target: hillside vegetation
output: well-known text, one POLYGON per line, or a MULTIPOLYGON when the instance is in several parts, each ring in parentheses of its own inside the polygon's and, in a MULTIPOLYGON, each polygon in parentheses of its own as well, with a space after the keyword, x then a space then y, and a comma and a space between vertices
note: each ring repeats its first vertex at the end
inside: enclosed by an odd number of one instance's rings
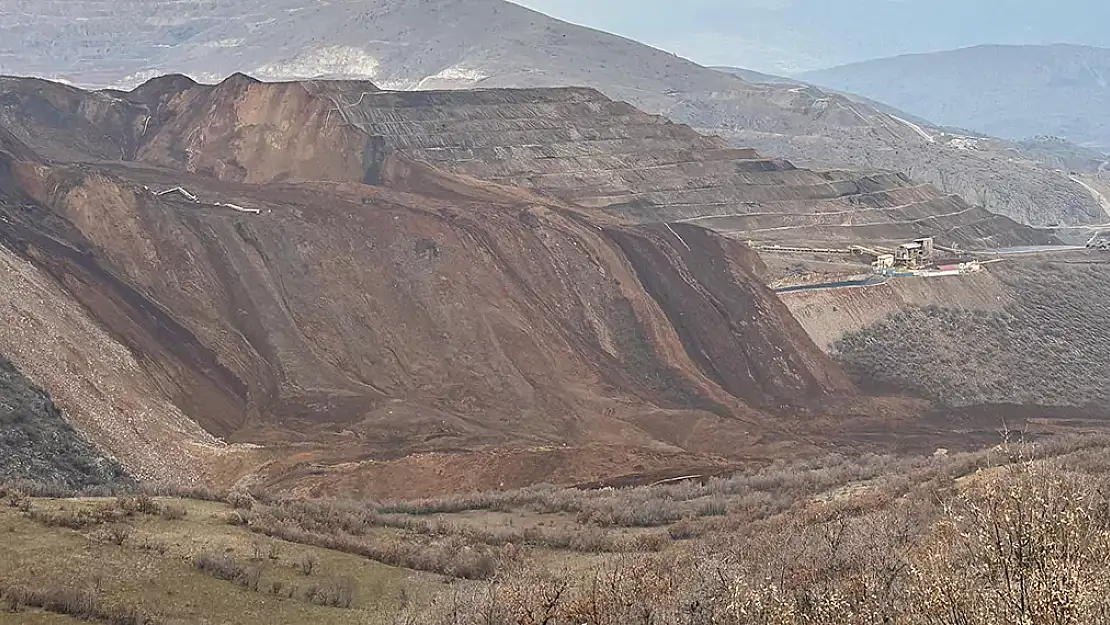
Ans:
POLYGON ((1001 311, 976 311, 959 308, 944 302, 897 312, 877 323, 842 338, 831 350, 855 377, 910 389, 952 405, 1000 403, 1089 407, 1101 411, 1110 401, 1110 380, 1105 365, 1110 348, 1110 309, 1104 304, 1110 297, 1110 286, 1105 275, 1106 264, 1093 255, 1070 261, 1024 261, 992 266, 992 271, 1015 295, 1011 304, 1001 311))
POLYGON ((884 623, 926 625, 938 623, 1064 625, 1100 622, 1110 614, 1105 587, 1110 559, 1105 473, 1108 440, 1091 437, 1004 445, 984 452, 913 457, 829 457, 803 464, 782 463, 734 476, 628 489, 585 491, 545 487, 414 501, 364 502, 274 497, 237 491, 218 497, 198 490, 169 497, 127 494, 107 499, 47 499, 34 489, 0 489, 0 531, 15 538, 0 545, 0 623, 57 622, 61 614, 102 623, 380 623, 412 625, 634 623, 657 625, 816 625, 884 623))
POLYGON ((0 481, 9 483, 24 480, 50 484, 63 489, 74 489, 121 486, 130 483, 123 470, 115 461, 104 458, 103 453, 77 432, 45 393, 31 384, 8 360, 0 358, 0 481))

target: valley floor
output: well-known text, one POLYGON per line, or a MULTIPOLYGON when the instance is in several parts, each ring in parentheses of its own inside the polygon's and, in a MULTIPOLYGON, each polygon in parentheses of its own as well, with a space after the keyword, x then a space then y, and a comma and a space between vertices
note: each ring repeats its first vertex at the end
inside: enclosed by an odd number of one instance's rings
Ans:
POLYGON ((1108 572, 1110 537, 1103 522, 1109 439, 1073 436, 1032 443, 1008 443, 975 453, 937 453, 930 456, 832 456, 716 478, 703 476, 634 488, 583 490, 540 486, 516 491, 474 493, 437 499, 372 503, 300 498, 258 499, 246 493, 181 492, 178 497, 131 496, 55 498, 63 493, 27 484, 0 489, 0 624, 92 622, 118 624, 314 623, 517 624, 547 610, 549 623, 616 622, 632 613, 652 613, 651 624, 864 623, 884 615, 899 624, 931 623, 932 610, 959 610, 982 615, 965 623, 992 625, 1008 622, 1011 608, 991 600, 994 583, 966 558, 980 558, 984 565, 1011 557, 984 542, 990 531, 1017 531, 1044 548, 1021 574, 1040 589, 1076 593, 1075 615, 1110 615, 1110 604, 1089 589, 1108 572), (951 548, 947 531, 963 530, 967 551, 951 548), (1043 577, 1035 571, 1070 566, 1071 578, 1043 577), (1019 527, 999 526, 1010 510, 1024 510, 1019 527), (1059 537, 1076 548, 1055 550, 1059 537), (944 596, 932 584, 939 584, 959 596, 944 596), (762 605, 756 621, 746 611, 762 605))

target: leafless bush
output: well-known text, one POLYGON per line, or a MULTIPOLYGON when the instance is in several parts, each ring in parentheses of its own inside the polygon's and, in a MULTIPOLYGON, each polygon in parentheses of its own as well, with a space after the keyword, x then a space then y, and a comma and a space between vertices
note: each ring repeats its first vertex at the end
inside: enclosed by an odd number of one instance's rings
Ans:
POLYGON ((325 606, 344 608, 350 608, 354 599, 356 585, 354 579, 349 577, 345 577, 339 580, 334 581, 322 586, 313 584, 305 588, 304 599, 309 602, 325 606))
POLYGON ((265 516, 258 516, 250 526, 252 531, 291 542, 354 554, 394 566, 440 573, 449 576, 470 579, 480 579, 492 577, 500 560, 498 551, 488 546, 471 544, 459 536, 446 537, 432 542, 410 542, 397 538, 372 540, 340 532, 324 534, 307 530, 292 523, 265 516))
POLYGON ((705 611, 699 606, 685 604, 686 588, 691 587, 683 577, 685 571, 662 560, 637 558, 621 560, 604 565, 589 576, 574 578, 541 570, 525 570, 481 588, 461 589, 444 597, 426 613, 411 621, 436 625, 515 625, 523 623, 594 623, 608 625, 631 623, 660 624, 717 622, 699 619, 705 611))
POLYGON ((318 562, 314 554, 306 553, 297 561, 297 567, 301 574, 307 576, 311 576, 315 570, 318 562))
POLYGON ((194 558, 194 567, 217 579, 236 583, 248 590, 258 592, 262 574, 262 567, 257 565, 248 565, 240 562, 230 555, 220 554, 203 553, 194 558))
POLYGON ((75 497, 83 493, 79 491, 56 483, 31 480, 18 480, 7 484, 5 488, 11 490, 18 491, 24 495, 37 498, 41 498, 62 499, 75 497))
POLYGON ((184 519, 187 515, 187 511, 185 507, 179 504, 167 504, 162 508, 161 515, 162 518, 168 521, 175 521, 184 519))
POLYGON ((129 516, 136 514, 159 515, 162 510, 160 505, 150 496, 146 494, 141 494, 132 496, 121 496, 116 499, 116 507, 124 513, 129 516))
POLYGON ((246 589, 254 592, 258 592, 262 573, 262 567, 258 565, 245 566, 239 577, 234 580, 246 589))
POLYGON ((122 546, 125 541, 131 536, 131 527, 121 524, 114 524, 103 529, 101 535, 104 540, 116 546, 122 546))
POLYGON ((134 546, 139 549, 154 552, 164 556, 170 551, 170 547, 167 543, 147 537, 137 542, 134 546))
POLYGON ((206 552, 197 556, 193 561, 194 567, 218 579, 226 581, 235 581, 241 578, 246 572, 246 567, 230 556, 225 554, 214 554, 206 552))
POLYGON ((254 497, 249 493, 243 490, 234 490, 228 494, 227 503, 232 506, 234 510, 251 510, 255 503, 254 497))
POLYGON ((203 486, 185 486, 162 484, 154 484, 152 485, 144 485, 140 488, 145 492, 154 496, 212 502, 226 502, 228 497, 227 492, 219 492, 203 486))
POLYGON ((511 505, 514 497, 501 492, 483 492, 466 495, 456 495, 439 499, 431 499, 392 503, 383 505, 377 511, 384 514, 397 513, 412 515, 424 515, 440 513, 454 513, 477 510, 505 510, 511 505))
POLYGON ((698 528, 691 519, 684 519, 675 523, 668 527, 668 534, 671 539, 676 540, 684 540, 694 538, 700 535, 698 528))
POLYGON ((4 499, 7 503, 9 507, 15 508, 19 506, 20 502, 27 498, 26 493, 21 489, 17 487, 9 485, 0 486, 0 499, 4 499))
POLYGON ((24 606, 73 617, 77 619, 95 621, 109 625, 155 625, 158 621, 133 606, 111 605, 101 601, 96 595, 63 587, 38 588, 34 589, 0 582, 0 596, 10 612, 15 612, 24 606))
POLYGON ((1104 496, 1088 478, 1051 470, 1041 463, 1023 462, 983 475, 948 506, 947 520, 938 526, 915 560, 915 598, 924 610, 945 611, 966 623, 985 624, 998 622, 1071 624, 1105 622, 1110 615, 1110 545, 1104 496))
POLYGON ((126 513, 113 505, 100 505, 93 507, 50 509, 39 508, 33 505, 30 499, 22 499, 19 504, 25 517, 48 527, 64 527, 70 529, 81 530, 119 521, 125 518, 126 513))
MULTIPOLYGON (((643 556, 611 558, 592 576, 553 574, 525 566, 510 568, 490 586, 452 593, 415 622, 458 625, 506 625, 520 623, 650 623, 654 625, 963 625, 1071 625, 1110 622, 1110 506, 1106 481, 1067 469, 1066 463, 1038 458, 1045 454, 1020 445, 1006 445, 977 456, 973 465, 960 458, 938 460, 917 470, 923 488, 946 476, 949 461, 982 469, 936 490, 921 492, 896 482, 848 497, 812 502, 779 515, 747 523, 741 531, 711 536, 662 557, 643 556)), ((685 535, 689 517, 674 525, 676 538, 685 535)), ((1075 448, 1069 443, 1053 450, 1075 448)))
POLYGON ((238 526, 247 526, 253 517, 251 512, 243 510, 234 510, 222 516, 223 522, 229 525, 238 526))
POLYGON ((312 603, 319 603, 322 591, 319 585, 315 584, 310 584, 305 587, 303 598, 306 601, 312 603))

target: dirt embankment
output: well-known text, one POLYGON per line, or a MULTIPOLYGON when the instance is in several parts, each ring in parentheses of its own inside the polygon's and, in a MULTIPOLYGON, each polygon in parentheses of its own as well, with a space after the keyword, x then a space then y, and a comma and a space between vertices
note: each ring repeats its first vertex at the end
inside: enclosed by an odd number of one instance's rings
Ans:
POLYGON ((845 335, 863 329, 881 321, 893 313, 915 307, 935 306, 980 311, 1000 311, 1012 302, 1012 294, 1009 288, 988 272, 978 274, 929 278, 909 278, 893 279, 877 286, 783 293, 780 297, 814 342, 822 349, 828 351, 833 344, 845 335))

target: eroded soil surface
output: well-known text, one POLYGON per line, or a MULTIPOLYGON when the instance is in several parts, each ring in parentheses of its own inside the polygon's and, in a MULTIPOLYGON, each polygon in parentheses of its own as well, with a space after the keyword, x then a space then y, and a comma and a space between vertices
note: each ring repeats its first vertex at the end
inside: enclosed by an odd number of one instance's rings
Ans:
MULTIPOLYGON (((690 131, 584 90, 488 91, 409 95, 380 93, 369 83, 260 83, 238 75, 213 88, 170 75, 128 92, 85 92, 42 81, 5 79, 0 92, 0 258, 7 266, 0 288, 0 351, 57 400, 75 426, 140 477, 225 484, 250 479, 294 489, 412 495, 543 482, 582 483, 613 476, 668 474, 681 467, 729 467, 771 454, 805 454, 842 439, 839 429, 885 431, 896 444, 899 427, 919 428, 920 400, 862 394, 761 281, 762 262, 748 246, 698 222, 725 202, 765 215, 786 206, 830 211, 864 193, 882 220, 863 228, 908 235, 900 211, 930 211, 921 190, 898 178, 830 179, 748 151, 729 150, 690 131), (684 160, 713 148, 712 179, 693 179, 684 160), (659 176, 640 174, 645 154, 662 144, 672 151, 659 176)), ((996 223, 963 206, 953 211, 973 218, 946 222, 954 235, 1026 242, 1034 234, 1006 219, 996 223)), ((951 434, 942 421, 922 434, 919 447, 934 445, 951 434)), ((770 215, 767 228, 792 227, 790 214, 770 215)))

